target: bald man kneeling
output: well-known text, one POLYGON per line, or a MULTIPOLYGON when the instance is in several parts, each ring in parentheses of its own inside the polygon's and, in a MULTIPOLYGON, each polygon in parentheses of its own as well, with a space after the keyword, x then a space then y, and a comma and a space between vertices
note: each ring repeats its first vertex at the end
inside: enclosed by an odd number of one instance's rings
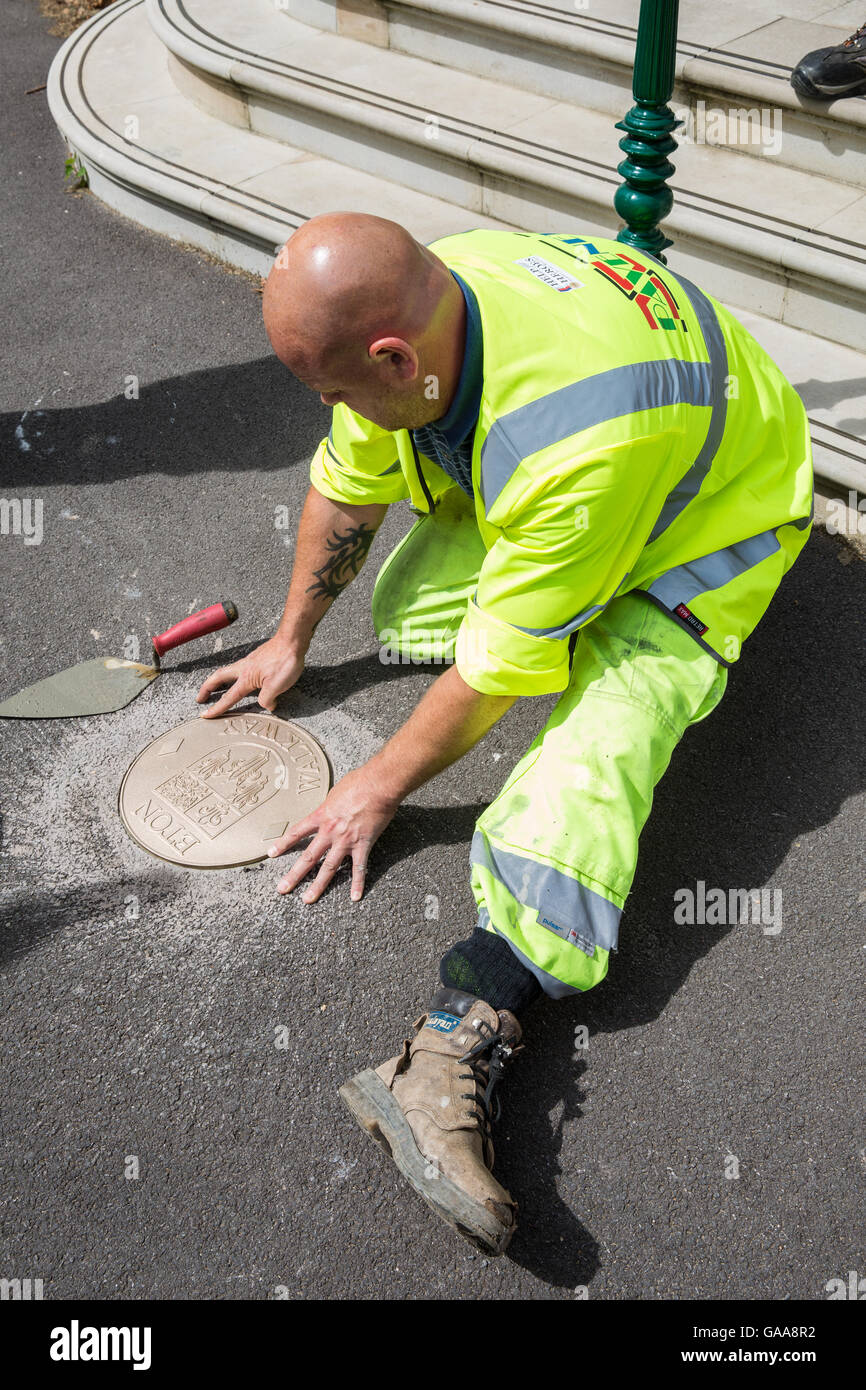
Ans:
POLYGON ((384 652, 394 659, 450 661, 406 722, 367 763, 340 779, 317 810, 295 825, 269 851, 275 856, 309 840, 277 887, 287 894, 314 872, 303 901, 317 901, 346 858, 352 861, 351 898, 361 899, 370 851, 406 796, 473 748, 520 696, 560 693, 553 715, 478 822, 471 849, 471 884, 479 915, 473 931, 442 958, 439 989, 397 1056, 347 1081, 340 1095, 435 1212, 482 1250, 501 1254, 515 1230, 516 1202, 493 1176, 493 1088, 521 1043, 521 1017, 537 998, 577 995, 603 979, 636 865, 637 841, 659 781, 682 734, 719 704, 730 666, 809 533, 811 489, 808 425, 799 398, 754 340, 723 307, 655 260, 598 238, 485 231, 462 233, 424 248, 396 223, 366 215, 330 214, 305 223, 281 250, 264 288, 264 322, 274 351, 289 370, 333 408, 332 429, 314 457, 284 614, 276 634, 246 658, 218 671, 200 687, 199 702, 229 686, 202 717, 213 718, 255 692, 266 710, 298 680, 315 627, 361 567, 389 504, 408 498, 418 519, 378 572, 372 618, 384 652), (738 397, 724 399, 725 372, 736 375, 738 397))

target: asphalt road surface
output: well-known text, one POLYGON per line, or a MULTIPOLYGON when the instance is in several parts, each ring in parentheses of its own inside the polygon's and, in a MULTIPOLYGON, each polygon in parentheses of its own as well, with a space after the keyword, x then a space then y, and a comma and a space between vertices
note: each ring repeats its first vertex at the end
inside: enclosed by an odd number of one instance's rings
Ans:
MULTIPOLYGON (((137 751, 196 710, 192 697, 207 672, 271 633, 282 609, 310 454, 327 427, 328 411, 270 357, 253 280, 143 230, 63 186, 63 150, 38 85, 57 46, 31 0, 4 5, 2 199, 5 346, 0 496, 43 501, 42 543, 2 534, 3 607, 0 696, 90 655, 112 655, 202 605, 231 597, 242 615, 235 627, 166 659, 164 677, 122 713, 78 720, 4 724, 2 737, 2 1277, 42 1278, 46 1297, 202 1299, 328 1298, 677 1299, 825 1299, 827 1281, 866 1271, 861 1225, 866 1164, 863 1094, 864 871, 863 564, 843 539, 816 532, 746 652, 719 710, 685 738, 657 795, 610 977, 587 997, 539 1007, 528 1019, 526 1050, 503 1084, 496 1170, 521 1203, 521 1228, 507 1257, 487 1262, 438 1222, 345 1113, 336 1089, 346 1077, 393 1054, 436 983, 438 958, 473 922, 467 867, 472 824, 549 712, 550 700, 522 700, 471 755, 411 798, 378 844, 364 901, 350 905, 346 873, 317 905, 276 897, 277 865, 210 873, 172 869, 139 850, 124 833, 115 808, 121 775, 137 751), (697 885, 769 889, 782 895, 776 925, 676 925, 674 892, 697 885)), ((392 507, 364 572, 317 631, 302 682, 279 706, 326 744, 338 775, 367 757, 408 714, 437 671, 381 664, 368 614, 374 571, 412 518, 392 507)))

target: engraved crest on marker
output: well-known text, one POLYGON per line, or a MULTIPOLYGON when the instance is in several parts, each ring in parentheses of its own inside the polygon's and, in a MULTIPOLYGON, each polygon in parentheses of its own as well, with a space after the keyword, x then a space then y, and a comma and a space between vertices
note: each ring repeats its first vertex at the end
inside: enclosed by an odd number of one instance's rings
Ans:
POLYGON ((120 814, 128 832, 145 850, 171 862, 202 868, 238 865, 263 859, 271 842, 320 803, 331 784, 327 759, 315 739, 298 726, 270 715, 236 714, 212 721, 197 719, 160 737, 137 757, 124 776, 119 799, 120 814))
POLYGON ((214 838, 239 821, 241 817, 271 798, 277 792, 276 777, 286 766, 268 750, 263 750, 250 743, 238 747, 207 753, 154 789, 166 801, 180 811, 207 835, 214 838))

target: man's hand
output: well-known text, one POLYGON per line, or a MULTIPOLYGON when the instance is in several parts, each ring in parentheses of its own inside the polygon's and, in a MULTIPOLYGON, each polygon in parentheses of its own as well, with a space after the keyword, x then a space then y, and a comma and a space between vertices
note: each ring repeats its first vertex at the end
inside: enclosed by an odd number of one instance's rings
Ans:
POLYGON ((349 773, 334 786, 324 801, 316 810, 293 826, 268 851, 270 857, 282 855, 296 844, 312 835, 312 840, 277 886, 280 893, 289 893, 318 864, 319 872, 302 897, 305 902, 314 902, 319 898, 347 857, 352 859, 351 900, 358 901, 363 894, 369 851, 395 814, 399 800, 386 795, 369 764, 349 773))
POLYGON ((334 503, 310 486, 300 520, 292 578, 284 611, 277 633, 242 660, 218 670, 201 685, 196 699, 202 704, 218 687, 231 686, 220 699, 201 714, 205 718, 215 718, 233 707, 241 699, 258 691, 258 703, 271 712, 278 696, 296 683, 304 668, 304 658, 316 627, 340 592, 358 573, 388 506, 384 504, 353 505, 334 503))
POLYGON ((304 668, 304 657, 277 636, 264 643, 243 659, 218 670, 203 683, 196 697, 200 704, 215 690, 226 685, 231 686, 215 704, 202 713, 202 718, 213 718, 224 713, 245 697, 258 692, 258 702, 262 708, 272 711, 277 697, 296 683, 304 668))
POLYGON ((509 708, 515 697, 483 694, 466 685, 455 666, 437 678, 406 723, 366 764, 343 777, 314 812, 288 830, 268 851, 274 858, 312 835, 312 840, 277 886, 280 893, 288 893, 318 864, 319 873, 304 894, 304 902, 316 902, 347 856, 352 859, 351 899, 356 902, 362 896, 369 852, 407 795, 467 752, 509 708))

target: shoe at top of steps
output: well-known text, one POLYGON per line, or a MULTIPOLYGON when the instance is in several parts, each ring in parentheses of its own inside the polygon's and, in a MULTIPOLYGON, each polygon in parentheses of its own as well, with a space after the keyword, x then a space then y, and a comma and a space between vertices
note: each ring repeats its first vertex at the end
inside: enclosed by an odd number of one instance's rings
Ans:
MULTIPOLYGON (((808 51, 841 43, 866 16, 866 6, 834 6, 824 0, 690 0, 680 6, 673 106, 691 138, 730 145, 755 156, 776 158, 787 166, 866 186, 866 99, 846 98, 827 103, 802 99, 790 86, 791 70, 808 51)), ((621 117, 630 99, 640 0, 401 0, 275 0, 283 14, 330 32, 395 50, 621 117)))

